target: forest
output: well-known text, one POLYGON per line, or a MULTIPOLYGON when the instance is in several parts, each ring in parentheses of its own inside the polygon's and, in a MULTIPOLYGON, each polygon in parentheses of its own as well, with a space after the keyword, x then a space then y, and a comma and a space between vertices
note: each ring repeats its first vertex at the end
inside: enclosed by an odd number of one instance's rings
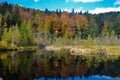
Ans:
POLYGON ((96 14, 90 14, 89 11, 87 11, 83 13, 82 11, 76 13, 74 9, 71 10, 71 12, 63 11, 60 9, 56 9, 56 11, 48 11, 50 10, 46 8, 44 11, 36 9, 21 7, 22 6, 15 4, 17 5, 10 4, 6 2, 0 4, 0 47, 15 46, 19 47, 20 46, 35 46, 41 43, 41 44, 48 45, 52 44, 55 45, 83 45, 87 46, 98 45, 117 46, 119 46, 120 44, 120 39, 119 41, 120 35, 120 12, 112 12, 96 14))
POLYGON ((120 80, 120 10, 120 0, 62 0, 9 0, 2 2, 5 0, 0 0, 0 80, 120 80), (93 10, 95 11, 98 10, 104 10, 112 9, 112 12, 108 12, 104 13, 94 14, 89 12, 93 10), (74 7, 69 11, 61 10, 65 8, 67 3, 67 9, 69 9, 69 6, 73 5, 74 7), (82 11, 75 12, 79 6, 83 7, 82 11), (60 3, 60 5, 56 5, 56 3, 60 3), (104 7, 99 9, 99 6, 104 7), (90 11, 83 11, 88 9, 90 11), (117 13, 115 9, 119 10, 117 13), (45 6, 43 7, 37 7, 39 6, 45 6), (29 7, 35 7, 33 8, 27 8, 29 7), (57 10, 56 7, 60 7, 57 10), (114 5, 115 3, 119 5, 114 5), (55 11, 50 11, 53 9, 55 11), (40 9, 33 9, 38 8, 40 9))

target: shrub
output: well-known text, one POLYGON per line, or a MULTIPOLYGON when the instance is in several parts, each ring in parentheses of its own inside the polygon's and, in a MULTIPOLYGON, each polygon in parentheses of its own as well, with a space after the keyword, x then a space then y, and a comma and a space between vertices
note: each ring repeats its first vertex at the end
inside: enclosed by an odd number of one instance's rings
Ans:
POLYGON ((89 47, 93 46, 93 41, 91 36, 89 34, 87 41, 85 45, 85 47, 89 48, 89 47))
POLYGON ((4 41, 0 41, 0 47, 6 47, 7 45, 8 44, 4 41))

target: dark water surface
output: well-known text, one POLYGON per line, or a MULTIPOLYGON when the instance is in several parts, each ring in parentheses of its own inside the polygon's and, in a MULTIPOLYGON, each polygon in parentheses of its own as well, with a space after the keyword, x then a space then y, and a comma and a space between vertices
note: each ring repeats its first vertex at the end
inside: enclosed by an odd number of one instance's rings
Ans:
POLYGON ((67 50, 63 50, 58 52, 57 51, 53 51, 49 52, 45 51, 38 52, 34 51, 22 52, 0 52, 0 80, 1 78, 4 80, 62 80, 66 79, 67 80, 120 80, 120 57, 118 56, 79 56, 81 55, 77 56, 70 55, 68 51, 67 50))

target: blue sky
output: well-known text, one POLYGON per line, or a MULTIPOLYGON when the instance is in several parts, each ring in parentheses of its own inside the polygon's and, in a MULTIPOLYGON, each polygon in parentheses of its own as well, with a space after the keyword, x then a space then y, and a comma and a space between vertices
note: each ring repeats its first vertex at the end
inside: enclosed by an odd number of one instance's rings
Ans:
POLYGON ((48 8, 48 10, 55 11, 57 9, 61 9, 66 11, 70 11, 74 8, 76 12, 80 11, 84 11, 83 12, 88 10, 90 13, 102 13, 112 11, 120 11, 120 0, 0 0, 0 2, 4 2, 7 1, 8 3, 17 4, 18 4, 24 7, 35 8, 35 9, 46 10, 44 9, 48 8))

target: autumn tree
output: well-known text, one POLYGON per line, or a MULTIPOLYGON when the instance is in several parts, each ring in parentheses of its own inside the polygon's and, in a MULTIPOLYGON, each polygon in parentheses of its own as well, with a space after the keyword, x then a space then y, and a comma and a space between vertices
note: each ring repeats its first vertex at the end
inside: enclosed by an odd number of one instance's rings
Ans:
POLYGON ((104 21, 103 29, 102 34, 104 36, 108 36, 108 22, 106 21, 104 21))
POLYGON ((62 12, 60 19, 62 32, 62 34, 66 39, 69 35, 69 30, 72 23, 71 24, 70 20, 71 22, 70 15, 69 13, 64 11, 65 12, 62 12))
POLYGON ((76 14, 74 17, 75 22, 77 29, 77 34, 80 38, 81 37, 85 34, 86 30, 85 32, 86 29, 87 31, 88 23, 85 17, 81 16, 83 15, 76 14), (83 35, 82 36, 82 34, 83 34, 83 35))
POLYGON ((21 8, 19 9, 20 21, 22 22, 26 22, 31 18, 32 14, 32 9, 31 12, 28 12, 21 8))
POLYGON ((57 37, 61 34, 60 29, 61 28, 59 18, 57 15, 57 14, 52 13, 51 15, 51 19, 52 18, 50 23, 51 27, 48 29, 50 29, 50 33, 55 37, 57 37))
POLYGON ((52 21, 54 21, 54 18, 50 17, 51 16, 47 16, 46 15, 45 20, 42 30, 44 34, 44 38, 48 38, 50 35, 50 30, 52 30, 52 21))

